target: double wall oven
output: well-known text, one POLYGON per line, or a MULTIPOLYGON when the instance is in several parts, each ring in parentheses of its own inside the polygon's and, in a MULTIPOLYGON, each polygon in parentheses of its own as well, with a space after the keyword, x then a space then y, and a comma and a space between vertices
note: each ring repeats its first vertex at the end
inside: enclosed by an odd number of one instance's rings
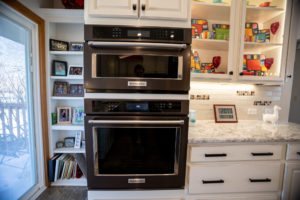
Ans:
POLYGON ((85 99, 85 114, 86 149, 88 184, 88 189, 151 189, 184 188, 188 131, 188 112, 189 108, 188 93, 190 85, 190 51, 191 29, 142 27, 120 27, 89 25, 85 25, 84 65, 85 63, 84 81, 86 90, 85 99))

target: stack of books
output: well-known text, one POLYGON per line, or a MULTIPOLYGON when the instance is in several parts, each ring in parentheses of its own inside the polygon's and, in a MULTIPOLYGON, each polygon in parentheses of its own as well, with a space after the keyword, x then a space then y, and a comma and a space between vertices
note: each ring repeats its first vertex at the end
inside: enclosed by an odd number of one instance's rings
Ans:
POLYGON ((70 154, 58 154, 54 156, 49 160, 49 179, 51 182, 56 181, 62 179, 81 178, 82 174, 83 175, 81 170, 80 170, 79 166, 74 157, 70 154))

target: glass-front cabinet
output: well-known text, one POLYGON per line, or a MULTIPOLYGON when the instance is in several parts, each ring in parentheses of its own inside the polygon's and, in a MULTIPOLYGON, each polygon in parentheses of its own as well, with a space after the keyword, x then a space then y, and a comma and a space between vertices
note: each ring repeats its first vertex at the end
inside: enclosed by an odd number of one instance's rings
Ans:
POLYGON ((289 19, 288 13, 291 8, 291 2, 284 0, 273 0, 267 2, 263 0, 192 0, 192 11, 191 15, 192 33, 193 40, 192 44, 191 69, 191 78, 199 80, 216 79, 231 80, 239 82, 260 83, 279 83, 283 81, 285 73, 289 23, 285 21, 289 19))
POLYGON ((199 1, 193 0, 192 5, 191 23, 192 29, 192 39, 191 74, 192 78, 199 78, 203 79, 210 78, 214 78, 231 79, 233 74, 234 60, 232 59, 234 51, 234 27, 235 25, 234 20, 235 10, 231 7, 235 0, 225 0, 217 2, 213 0, 203 0, 199 1))
POLYGON ((242 80, 274 81, 282 81, 284 76, 286 46, 288 35, 288 28, 285 23, 287 3, 285 0, 274 0, 266 3, 264 0, 243 0, 242 16, 241 46, 239 66, 239 79, 242 80))

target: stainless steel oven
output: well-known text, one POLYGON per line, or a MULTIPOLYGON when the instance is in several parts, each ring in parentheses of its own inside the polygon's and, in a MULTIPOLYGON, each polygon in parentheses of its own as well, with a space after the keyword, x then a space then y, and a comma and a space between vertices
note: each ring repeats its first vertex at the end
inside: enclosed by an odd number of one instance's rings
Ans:
POLYGON ((188 132, 188 100, 110 100, 86 99, 85 104, 87 116, 85 117, 88 184, 88 189, 146 189, 183 188, 185 180, 186 155, 188 132))
POLYGON ((132 27, 119 27, 105 26, 85 25, 85 38, 84 59, 85 71, 84 75, 86 92, 147 92, 158 93, 162 92, 177 93, 187 93, 189 89, 190 73, 191 29, 132 27))

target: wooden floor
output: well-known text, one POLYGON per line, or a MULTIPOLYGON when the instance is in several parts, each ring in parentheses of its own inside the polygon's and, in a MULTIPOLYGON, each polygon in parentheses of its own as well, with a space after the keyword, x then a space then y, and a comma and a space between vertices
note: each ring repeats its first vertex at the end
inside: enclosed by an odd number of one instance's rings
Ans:
POLYGON ((87 187, 49 187, 36 199, 39 200, 87 200, 87 187))

